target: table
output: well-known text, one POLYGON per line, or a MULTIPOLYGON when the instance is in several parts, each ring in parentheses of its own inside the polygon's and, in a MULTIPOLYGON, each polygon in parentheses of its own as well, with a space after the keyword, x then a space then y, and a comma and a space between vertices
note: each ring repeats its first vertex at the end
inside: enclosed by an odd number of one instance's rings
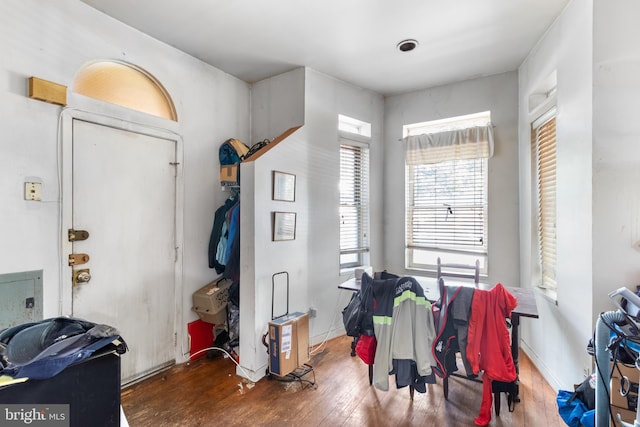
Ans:
MULTIPOLYGON (((512 312, 511 317, 512 328, 511 339, 511 351, 517 375, 519 376, 519 329, 521 317, 534 318, 539 318, 535 296, 533 289, 529 288, 525 288, 505 286, 505 289, 513 295, 517 300, 517 305, 512 312)), ((436 302, 440 296, 436 278, 415 277, 423 288, 426 298, 432 303, 436 302)), ((338 285, 338 288, 354 292, 359 292, 361 288, 361 282, 352 278, 338 285)), ((446 281, 447 286, 474 286, 472 282, 454 281, 446 281)), ((489 290, 494 286, 484 283, 479 283, 479 289, 489 290)), ((516 391, 515 402, 520 402, 518 380, 516 380, 516 391)), ((355 346, 358 339, 354 338, 351 355, 355 357, 355 346)), ((499 400, 496 396, 496 413, 499 414, 499 400)))

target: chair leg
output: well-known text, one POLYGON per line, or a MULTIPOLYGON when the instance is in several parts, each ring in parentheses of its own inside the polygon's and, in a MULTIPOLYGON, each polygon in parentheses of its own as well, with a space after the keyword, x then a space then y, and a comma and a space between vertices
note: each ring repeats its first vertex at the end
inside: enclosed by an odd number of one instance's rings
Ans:
POLYGON ((373 365, 371 364, 372 365, 368 365, 369 383, 369 385, 372 385, 373 379, 373 365))
POLYGON ((443 389, 445 400, 448 400, 448 393, 449 389, 448 384, 448 376, 445 376, 443 379, 443 389))
POLYGON ((495 413, 498 418, 500 414, 501 401, 500 396, 500 392, 494 392, 494 403, 495 413))
POLYGON ((409 388, 410 394, 410 398, 412 402, 414 399, 414 391, 415 389, 413 385, 410 385, 409 388))

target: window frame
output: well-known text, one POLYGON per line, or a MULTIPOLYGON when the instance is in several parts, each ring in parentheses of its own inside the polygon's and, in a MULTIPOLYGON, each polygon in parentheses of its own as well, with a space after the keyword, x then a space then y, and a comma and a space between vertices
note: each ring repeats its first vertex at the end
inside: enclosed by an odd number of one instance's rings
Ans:
MULTIPOLYGON (((484 158, 472 159, 476 166, 474 176, 475 186, 482 186, 481 202, 475 204, 474 208, 466 207, 462 208, 460 204, 451 203, 441 209, 453 214, 460 209, 482 209, 482 216, 481 220, 482 226, 482 245, 474 245, 459 243, 438 243, 418 245, 413 244, 416 228, 411 217, 415 209, 415 199, 408 193, 413 192, 413 183, 417 179, 412 177, 422 167, 427 166, 434 169, 442 175, 449 167, 449 163, 454 167, 470 160, 453 160, 434 165, 405 165, 406 175, 405 181, 406 186, 405 209, 406 207, 405 228, 406 268, 416 270, 436 271, 438 257, 442 257, 450 263, 473 265, 476 259, 480 261, 480 273, 486 275, 487 271, 488 247, 488 159, 484 158)), ((454 238, 458 233, 454 231, 447 236, 442 235, 448 233, 438 233, 435 229, 442 221, 435 218, 436 224, 432 226, 433 230, 431 235, 425 239, 434 241, 441 240, 445 237, 454 238)), ((430 198, 435 201, 428 209, 437 210, 436 204, 442 202, 441 198, 436 195, 430 198)))
MULTIPOLYGON (((474 265, 477 259, 480 264, 480 272, 483 276, 487 275, 489 254, 488 241, 489 232, 488 223, 489 208, 488 203, 488 176, 489 158, 479 157, 472 159, 454 159, 452 154, 451 159, 441 163, 417 165, 405 163, 405 268, 413 270, 435 272, 437 268, 437 258, 442 257, 448 263, 474 265), (415 190, 417 179, 416 174, 420 168, 431 169, 433 173, 444 176, 447 170, 454 171, 456 178, 453 185, 461 190, 454 192, 461 203, 449 203, 446 208, 438 209, 437 204, 443 201, 439 195, 434 193, 431 198, 434 202, 427 209, 431 209, 434 213, 429 221, 437 225, 416 225, 414 212, 417 208, 415 190), (455 237, 458 232, 440 233, 436 230, 438 224, 442 224, 442 219, 438 219, 438 211, 457 211, 470 212, 466 215, 467 221, 460 220, 458 230, 470 230, 470 224, 481 225, 481 244, 463 243, 463 239, 455 237), (465 163, 474 164, 473 181, 475 191, 480 187, 479 204, 474 195, 470 203, 469 195, 465 193, 461 180, 466 175, 457 167, 464 167, 465 163), (480 221, 473 219, 472 213, 479 208, 483 211, 480 221), (450 243, 438 242, 438 234, 449 235, 450 243), (425 231, 426 227, 431 229, 431 236, 425 231), (417 234, 428 236, 415 238, 417 234)), ((477 113, 403 126, 403 135, 426 133, 434 133, 471 128, 491 122, 491 111, 477 113)), ((423 204, 428 198, 418 195, 423 204)), ((477 236, 477 234, 467 232, 467 235, 477 236)), ((428 216, 422 218, 424 222, 428 216)), ((466 241, 472 242, 471 238, 466 241)))
POLYGON ((544 109, 544 112, 531 121, 531 156, 532 178, 531 182, 532 190, 532 260, 533 264, 532 273, 533 285, 553 300, 557 300, 557 191, 557 107, 553 104, 544 109), (544 141, 540 141, 540 135, 544 131, 544 141))
POLYGON ((341 271, 349 270, 358 267, 368 265, 370 257, 370 243, 369 239, 370 231, 370 196, 369 192, 370 186, 370 151, 369 144, 341 135, 339 139, 340 155, 340 179, 342 183, 343 167, 343 149, 355 150, 358 154, 360 165, 359 169, 354 163, 352 172, 354 176, 353 188, 354 186, 353 199, 361 201, 353 204, 346 204, 343 200, 343 189, 340 187, 339 196, 340 245, 339 252, 339 262, 341 271), (359 206, 355 223, 355 229, 349 231, 356 234, 357 244, 343 247, 344 236, 343 235, 343 216, 341 210, 359 206), (350 255, 356 256, 350 260, 342 260, 350 255), (354 177, 359 174, 359 178, 354 177))

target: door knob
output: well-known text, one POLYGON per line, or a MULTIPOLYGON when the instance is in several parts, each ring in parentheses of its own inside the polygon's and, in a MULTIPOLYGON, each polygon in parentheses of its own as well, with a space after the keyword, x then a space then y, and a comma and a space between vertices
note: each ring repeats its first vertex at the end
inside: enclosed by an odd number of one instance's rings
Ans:
POLYGON ((81 283, 88 283, 91 279, 90 269, 81 269, 79 270, 74 270, 73 273, 72 282, 74 286, 81 283))

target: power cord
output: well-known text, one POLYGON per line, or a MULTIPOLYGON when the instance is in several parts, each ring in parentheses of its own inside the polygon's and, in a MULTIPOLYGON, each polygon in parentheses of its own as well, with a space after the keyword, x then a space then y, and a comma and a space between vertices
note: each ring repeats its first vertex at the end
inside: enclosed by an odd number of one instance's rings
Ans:
POLYGON ((236 365, 245 375, 245 377, 248 379, 252 377, 249 374, 228 351, 222 348, 214 346, 210 347, 208 347, 200 350, 190 355, 189 360, 192 360, 195 356, 199 355, 199 354, 209 350, 217 350, 223 352, 229 359, 233 361, 236 365))

